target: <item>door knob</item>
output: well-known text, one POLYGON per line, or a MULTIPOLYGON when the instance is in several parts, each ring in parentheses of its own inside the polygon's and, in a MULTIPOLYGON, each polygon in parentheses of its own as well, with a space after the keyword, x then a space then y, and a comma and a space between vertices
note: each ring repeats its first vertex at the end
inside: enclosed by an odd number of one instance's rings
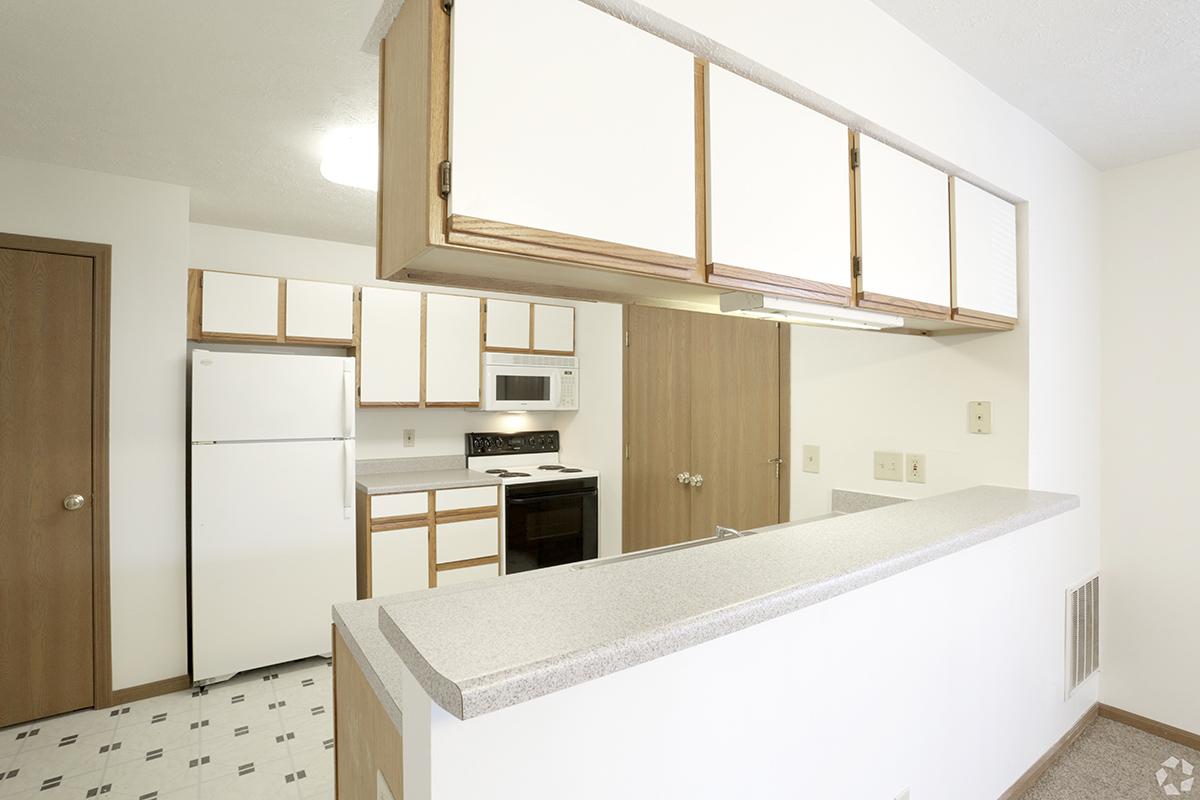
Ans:
POLYGON ((681 484, 686 484, 690 482, 692 476, 688 472, 677 473, 676 478, 677 482, 681 484))
POLYGON ((85 498, 79 494, 72 494, 65 497, 63 501, 63 505, 66 510, 73 511, 82 508, 85 503, 85 498))
POLYGON ((698 487, 702 486, 704 478, 701 474, 697 474, 690 476, 689 483, 694 487, 698 487))

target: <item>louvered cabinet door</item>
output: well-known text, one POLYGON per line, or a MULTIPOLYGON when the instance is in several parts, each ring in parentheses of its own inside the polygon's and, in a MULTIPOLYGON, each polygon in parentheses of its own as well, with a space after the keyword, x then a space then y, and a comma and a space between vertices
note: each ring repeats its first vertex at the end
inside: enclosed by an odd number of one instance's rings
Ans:
POLYGON ((955 298, 954 303, 954 318, 984 324, 991 322, 994 327, 1011 327, 1018 318, 1017 254, 1016 233, 1016 206, 960 179, 952 178, 954 229, 955 298))
POLYGON ((527 245, 557 247, 563 256, 586 261, 597 254, 623 259, 621 266, 638 269, 638 259, 645 259, 646 271, 692 271, 695 257, 694 59, 691 53, 584 3, 559 0, 456 0, 451 18, 452 31, 450 97, 452 189, 449 195, 449 240, 454 243, 456 234, 492 236, 495 248, 518 240, 527 245))

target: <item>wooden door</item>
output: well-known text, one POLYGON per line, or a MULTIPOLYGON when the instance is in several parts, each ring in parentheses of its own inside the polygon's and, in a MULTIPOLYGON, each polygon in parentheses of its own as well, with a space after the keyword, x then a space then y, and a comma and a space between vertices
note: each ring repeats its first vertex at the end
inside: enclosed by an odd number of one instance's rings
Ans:
POLYGON ((716 524, 743 530, 779 522, 779 484, 773 459, 780 457, 779 323, 712 314, 690 314, 693 361, 690 391, 691 415, 691 473, 702 481, 691 489, 691 539, 713 536, 716 524))
POLYGON ((688 540, 691 530, 689 485, 677 482, 676 476, 691 469, 691 411, 689 396, 691 390, 690 313, 664 309, 630 306, 627 310, 628 345, 624 387, 627 457, 625 461, 623 550, 627 552, 688 540))
POLYGON ((93 258, 13 249, 0 249, 0 643, 0 727, 93 705, 93 258), (63 501, 74 494, 82 497, 82 507, 68 511, 63 501))
POLYGON ((450 139, 453 187, 449 197, 451 242, 455 233, 552 246, 585 253, 601 253, 629 260, 629 267, 692 273, 695 253, 694 60, 692 53, 586 4, 556 0, 463 0, 455 3, 452 16, 450 139))

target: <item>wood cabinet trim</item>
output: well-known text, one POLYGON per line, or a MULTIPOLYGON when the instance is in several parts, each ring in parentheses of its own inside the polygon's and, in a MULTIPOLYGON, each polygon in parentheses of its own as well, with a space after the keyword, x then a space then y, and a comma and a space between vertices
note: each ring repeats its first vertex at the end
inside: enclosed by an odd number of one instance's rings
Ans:
POLYGON ((465 247, 545 258, 550 260, 696 282, 697 278, 693 258, 578 236, 460 215, 450 215, 448 222, 447 242, 465 247))
POLYGON ((436 571, 442 572, 478 566, 494 564, 499 564, 499 556, 495 555, 438 564, 436 571))
POLYGON ((423 527, 429 524, 429 513, 376 518, 370 521, 370 530, 374 533, 423 527))
POLYGON ((863 308, 888 312, 914 318, 946 321, 950 319, 950 307, 868 292, 860 292, 858 305, 863 308))
POLYGON ((715 285, 732 288, 741 288, 840 306, 850 306, 851 291, 850 287, 844 287, 790 276, 778 275, 761 271, 715 263, 709 266, 708 283, 715 285))
POLYGON ((447 523, 469 521, 479 519, 499 518, 499 506, 486 506, 461 509, 457 509, 435 512, 436 521, 440 523, 447 523))
POLYGON ((695 261, 696 279, 706 281, 711 255, 709 251, 708 232, 710 227, 709 158, 707 133, 709 124, 708 113, 708 61, 696 57, 694 64, 695 152, 695 228, 696 248, 695 261))
POLYGON ((952 320, 976 327, 992 330, 1004 331, 1013 330, 1018 322, 1016 318, 975 310, 959 308, 953 308, 951 314, 952 320))
POLYGON ((861 209, 861 174, 857 159, 860 137, 857 131, 849 129, 847 159, 850 195, 850 209, 851 219, 850 234, 851 238, 850 289, 849 306, 858 306, 861 292, 861 280, 855 265, 861 264, 862 248, 861 209))

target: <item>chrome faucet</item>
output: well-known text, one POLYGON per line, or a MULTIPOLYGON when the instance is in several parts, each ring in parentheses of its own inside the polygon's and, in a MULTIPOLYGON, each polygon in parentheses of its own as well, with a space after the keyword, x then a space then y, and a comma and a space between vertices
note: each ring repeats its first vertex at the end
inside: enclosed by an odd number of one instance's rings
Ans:
POLYGON ((731 538, 738 538, 742 536, 742 533, 736 529, 731 527, 716 525, 715 528, 715 539, 720 540, 731 538))

